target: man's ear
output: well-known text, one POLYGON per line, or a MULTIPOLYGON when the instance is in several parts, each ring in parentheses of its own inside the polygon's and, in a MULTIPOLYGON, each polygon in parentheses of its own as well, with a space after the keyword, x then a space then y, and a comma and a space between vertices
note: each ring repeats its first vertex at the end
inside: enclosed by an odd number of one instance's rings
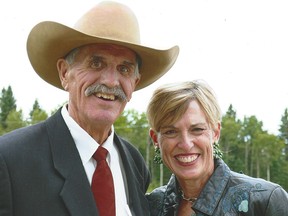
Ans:
POLYGON ((158 140, 157 132, 156 132, 151 128, 150 127, 149 134, 150 136, 153 141, 154 146, 155 146, 159 147, 158 140))
POLYGON ((68 76, 67 78, 68 73, 67 73, 69 65, 68 64, 65 60, 66 59, 60 58, 62 59, 58 59, 57 63, 57 67, 58 73, 61 83, 62 86, 64 90, 68 91, 68 76))

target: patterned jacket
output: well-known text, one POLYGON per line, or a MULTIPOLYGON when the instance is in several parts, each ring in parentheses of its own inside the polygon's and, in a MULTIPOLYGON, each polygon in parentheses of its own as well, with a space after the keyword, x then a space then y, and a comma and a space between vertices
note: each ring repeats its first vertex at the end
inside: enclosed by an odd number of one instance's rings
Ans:
MULTIPOLYGON (((192 207, 197 216, 207 216, 209 215, 218 216, 288 216, 288 194, 281 186, 258 178, 253 178, 246 175, 237 173, 230 170, 228 166, 220 159, 215 160, 215 169, 213 174, 206 184, 197 200, 192 207)), ((151 216, 176 216, 179 203, 181 199, 178 183, 173 173, 167 185, 154 189, 151 193, 146 195, 149 202, 151 216)))

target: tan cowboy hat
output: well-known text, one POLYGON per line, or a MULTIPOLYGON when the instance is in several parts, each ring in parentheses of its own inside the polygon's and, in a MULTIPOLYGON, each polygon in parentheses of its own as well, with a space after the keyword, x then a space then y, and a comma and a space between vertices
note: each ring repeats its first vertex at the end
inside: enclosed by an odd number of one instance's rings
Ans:
POLYGON ((58 74, 56 63, 59 58, 63 57, 70 51, 75 48, 85 45, 97 43, 106 43, 120 45, 135 51, 140 57, 142 61, 140 69, 141 78, 135 90, 143 88, 157 80, 169 70, 177 59, 179 52, 179 47, 175 46, 167 50, 158 50, 140 45, 140 33, 137 19, 134 13, 125 5, 114 2, 107 1, 98 4, 80 18, 73 28, 68 27, 59 23, 50 21, 45 21, 38 24, 31 30, 27 40, 27 50, 30 61, 34 69, 40 77, 49 83, 63 90, 58 74))

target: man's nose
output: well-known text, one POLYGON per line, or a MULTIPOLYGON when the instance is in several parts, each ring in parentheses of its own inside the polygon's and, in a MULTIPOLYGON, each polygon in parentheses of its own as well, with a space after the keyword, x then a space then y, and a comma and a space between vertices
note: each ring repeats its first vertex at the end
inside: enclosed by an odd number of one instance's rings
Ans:
POLYGON ((101 79, 102 83, 109 87, 112 87, 119 86, 119 75, 120 75, 116 68, 114 67, 108 67, 102 72, 101 77, 101 79))

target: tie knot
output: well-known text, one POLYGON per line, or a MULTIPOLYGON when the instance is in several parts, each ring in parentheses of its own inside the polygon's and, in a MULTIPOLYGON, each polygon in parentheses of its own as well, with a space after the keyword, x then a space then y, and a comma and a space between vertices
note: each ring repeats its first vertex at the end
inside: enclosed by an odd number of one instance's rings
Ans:
POLYGON ((94 152, 93 158, 98 162, 102 160, 106 160, 106 157, 108 153, 108 151, 104 148, 100 146, 99 146, 95 153, 94 152))

